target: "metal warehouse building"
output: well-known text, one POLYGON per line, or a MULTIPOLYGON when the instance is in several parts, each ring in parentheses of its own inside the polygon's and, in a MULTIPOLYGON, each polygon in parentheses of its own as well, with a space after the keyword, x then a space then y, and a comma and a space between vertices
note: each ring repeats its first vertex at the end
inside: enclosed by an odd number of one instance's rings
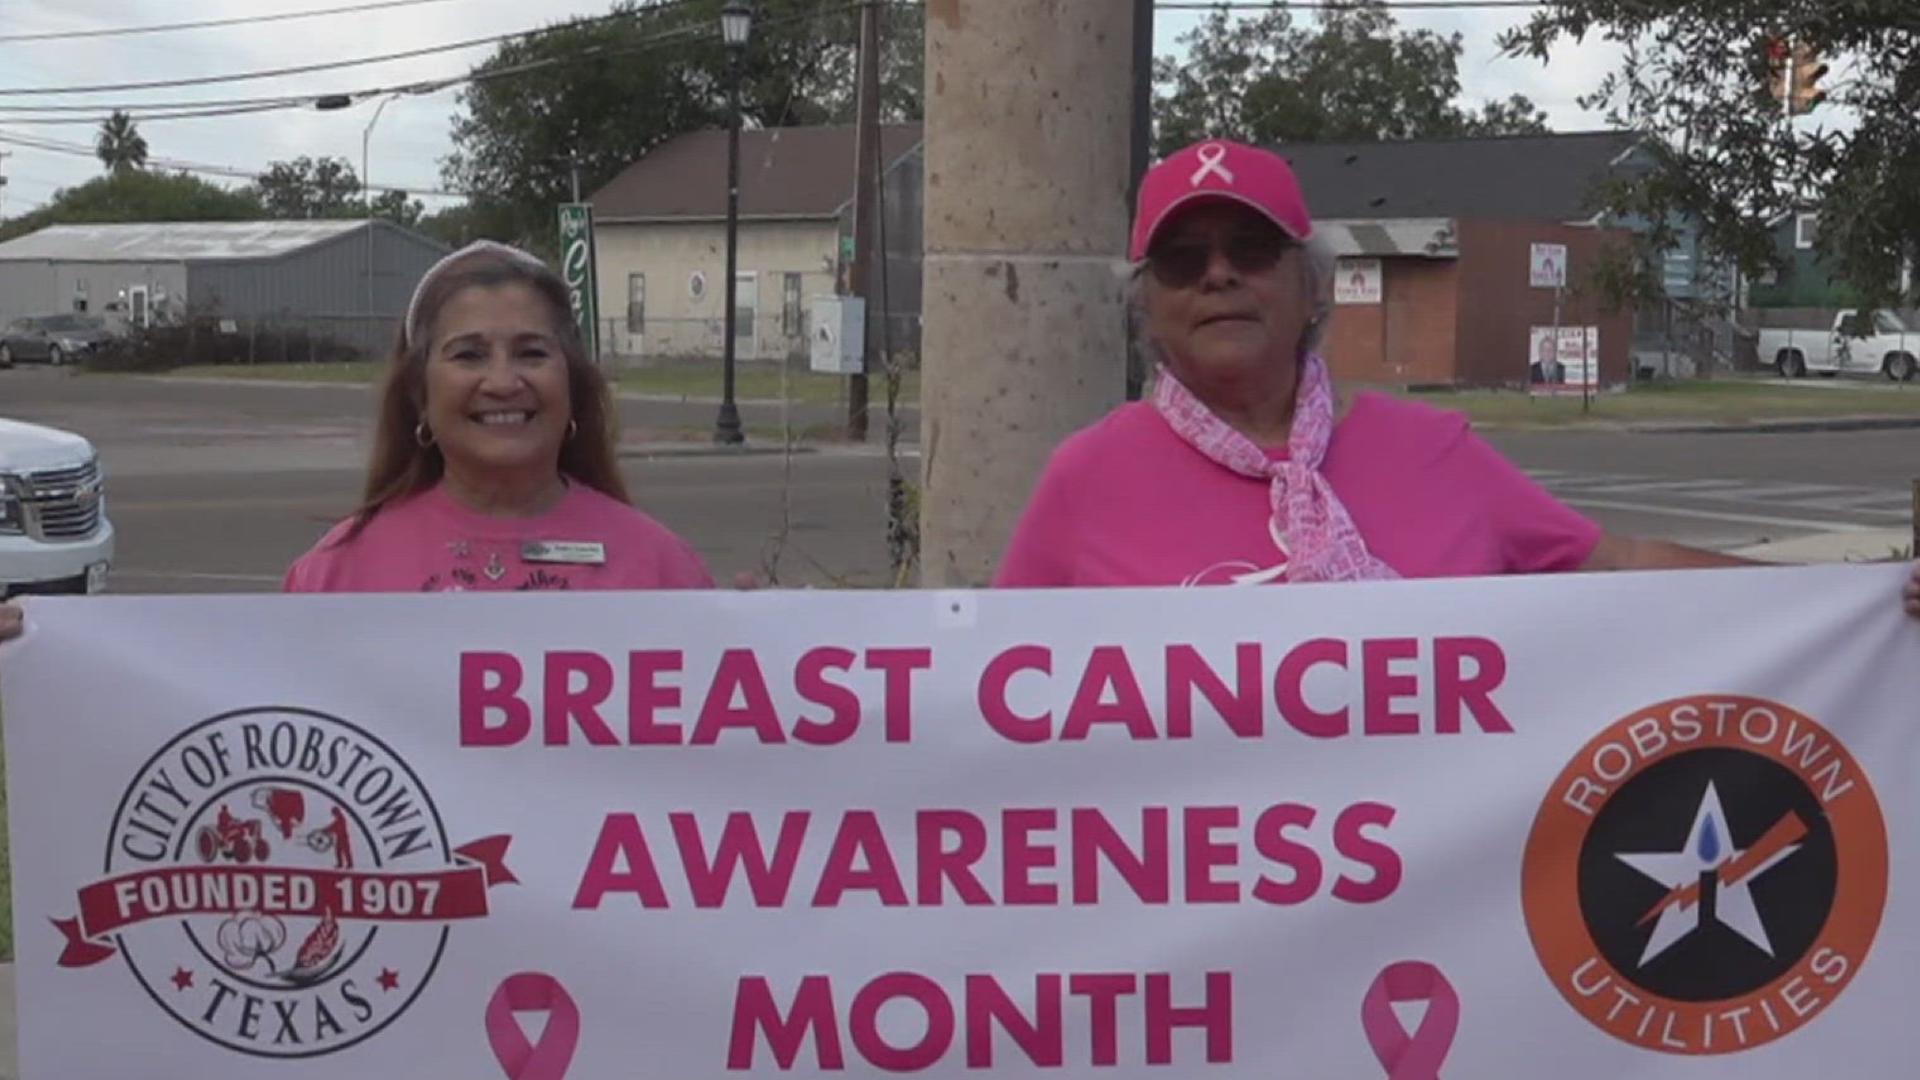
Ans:
POLYGON ((117 326, 183 321, 186 315, 232 321, 239 333, 255 328, 296 326, 378 354, 387 349, 416 282, 448 249, 437 242, 381 219, 56 225, 0 245, 0 319, 74 312, 96 315, 117 326))

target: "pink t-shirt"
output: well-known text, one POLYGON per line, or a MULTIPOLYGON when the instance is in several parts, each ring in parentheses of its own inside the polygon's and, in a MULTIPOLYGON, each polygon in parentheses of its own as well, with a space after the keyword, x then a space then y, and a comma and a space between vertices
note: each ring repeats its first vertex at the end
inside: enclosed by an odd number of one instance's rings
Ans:
MULTIPOLYGON (((1286 562, 1272 535, 1268 481, 1239 475, 1211 461, 1181 439, 1149 403, 1127 404, 1059 445, 1040 479, 996 574, 995 586, 1015 588, 1232 584, 1274 579, 1270 571, 1286 562)), ((1448 577, 1573 570, 1584 564, 1602 533, 1596 524, 1562 504, 1471 431, 1464 416, 1376 393, 1361 393, 1334 431, 1321 469, 1372 552, 1403 577, 1448 577)))
POLYGON ((712 588, 714 583, 703 561, 685 542, 643 512, 577 482, 554 508, 535 518, 499 518, 479 514, 457 503, 437 487, 383 509, 357 537, 343 542, 351 521, 340 522, 288 570, 283 587, 289 592, 391 592, 508 590, 712 588))

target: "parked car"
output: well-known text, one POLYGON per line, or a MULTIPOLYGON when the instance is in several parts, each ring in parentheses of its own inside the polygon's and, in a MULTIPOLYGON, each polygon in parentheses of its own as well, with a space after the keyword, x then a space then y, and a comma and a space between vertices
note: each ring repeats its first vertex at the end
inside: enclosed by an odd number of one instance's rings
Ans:
POLYGON ((0 335, 0 368, 12 367, 17 360, 36 360, 58 365, 77 361, 112 338, 113 334, 101 319, 76 313, 16 318, 0 335))
POLYGON ((24 593, 94 593, 104 590, 115 551, 115 531, 107 513, 101 464, 92 443, 75 433, 0 418, 0 599, 24 593))
POLYGON ((1823 374, 1879 374, 1903 383, 1920 371, 1920 333, 1911 329, 1891 311, 1874 311, 1872 326, 1862 326, 1859 312, 1850 308, 1834 316, 1832 326, 1824 330, 1761 329, 1759 355, 1785 378, 1794 379, 1814 370, 1823 374))

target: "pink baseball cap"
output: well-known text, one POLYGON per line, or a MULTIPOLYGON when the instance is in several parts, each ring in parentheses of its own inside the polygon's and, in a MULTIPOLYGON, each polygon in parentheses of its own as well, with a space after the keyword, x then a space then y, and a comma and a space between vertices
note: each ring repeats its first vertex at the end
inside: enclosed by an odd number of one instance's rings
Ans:
POLYGON ((1312 235, 1312 222, 1308 207, 1293 171, 1283 158, 1266 150, 1226 140, 1210 140, 1188 146, 1153 166, 1142 179, 1128 257, 1135 262, 1144 258, 1159 229, 1176 211, 1200 202, 1226 200, 1237 202, 1258 211, 1299 243, 1312 235))

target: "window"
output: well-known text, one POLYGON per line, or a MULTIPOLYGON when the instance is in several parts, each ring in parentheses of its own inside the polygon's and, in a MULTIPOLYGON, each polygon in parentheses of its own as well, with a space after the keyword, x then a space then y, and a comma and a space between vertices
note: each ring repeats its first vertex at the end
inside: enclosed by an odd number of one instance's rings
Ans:
POLYGON ((1889 311, 1881 310, 1876 313, 1875 320, 1878 333, 1885 334, 1899 334, 1908 332, 1903 322, 1889 311))
POLYGON ((1795 247, 1801 250, 1811 250, 1815 245, 1818 233, 1818 215, 1814 213, 1802 213, 1795 216, 1795 247))
POLYGON ((646 288, 645 275, 638 273, 628 275, 627 332, 638 335, 644 333, 646 288))
POLYGON ((803 336, 801 293, 801 274, 789 272, 783 276, 782 334, 788 339, 803 336))

